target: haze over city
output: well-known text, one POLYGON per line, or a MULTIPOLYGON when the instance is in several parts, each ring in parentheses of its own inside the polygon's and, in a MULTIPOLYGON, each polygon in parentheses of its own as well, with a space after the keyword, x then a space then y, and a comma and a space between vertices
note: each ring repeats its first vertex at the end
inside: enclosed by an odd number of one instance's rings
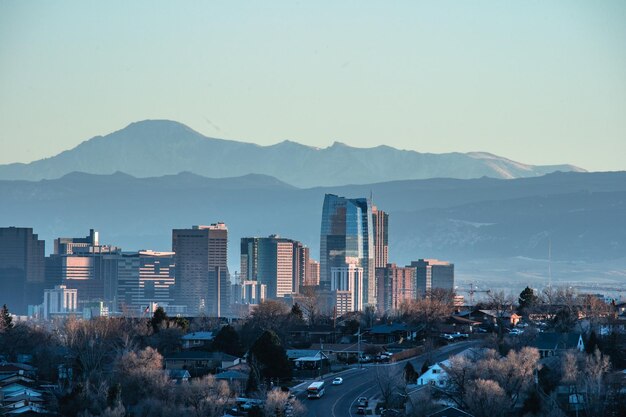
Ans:
POLYGON ((64 0, 52 3, 0 1, 0 416, 135 417, 340 417, 362 415, 385 417, 626 417, 626 34, 625 1, 501 1, 293 2, 269 0, 263 3, 138 1, 82 2, 64 0))

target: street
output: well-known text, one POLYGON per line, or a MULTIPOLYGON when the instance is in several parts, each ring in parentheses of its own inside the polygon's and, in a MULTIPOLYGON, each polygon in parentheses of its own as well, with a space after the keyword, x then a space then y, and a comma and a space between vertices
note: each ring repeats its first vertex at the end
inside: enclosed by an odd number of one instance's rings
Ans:
MULTIPOLYGON (((362 369, 354 368, 324 378, 326 388, 324 396, 319 399, 306 399, 306 392, 297 396, 307 407, 309 417, 351 417, 356 416, 356 408, 354 404, 357 398, 363 396, 370 398, 379 393, 379 389, 376 378, 377 370, 384 367, 391 368, 392 372, 401 373, 407 361, 412 361, 417 370, 429 354, 425 354, 390 364, 366 364, 362 369), (335 376, 343 377, 343 385, 333 386, 332 381, 335 376)), ((449 357, 477 344, 477 342, 461 342, 442 347, 430 353, 432 360, 436 362, 443 361, 449 357)))

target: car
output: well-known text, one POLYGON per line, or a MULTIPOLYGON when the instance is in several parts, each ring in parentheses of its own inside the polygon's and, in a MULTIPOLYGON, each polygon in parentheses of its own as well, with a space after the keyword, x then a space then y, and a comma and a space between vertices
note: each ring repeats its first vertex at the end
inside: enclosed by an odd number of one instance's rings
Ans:
POLYGON ((360 407, 367 407, 369 403, 369 402, 367 397, 359 397, 357 400, 357 406, 360 407))
POLYGON ((367 407, 365 406, 359 406, 357 409, 357 410, 356 414, 360 414, 365 415, 367 407))
POLYGON ((343 379, 341 377, 337 377, 333 379, 332 384, 333 385, 341 385, 343 383, 343 379))
POLYGON ((524 331, 516 328, 512 329, 509 332, 510 335, 519 335, 524 333, 524 331))
POLYGON ((444 334, 446 333, 442 334, 439 336, 447 340, 452 340, 455 338, 452 335, 448 334, 444 334))

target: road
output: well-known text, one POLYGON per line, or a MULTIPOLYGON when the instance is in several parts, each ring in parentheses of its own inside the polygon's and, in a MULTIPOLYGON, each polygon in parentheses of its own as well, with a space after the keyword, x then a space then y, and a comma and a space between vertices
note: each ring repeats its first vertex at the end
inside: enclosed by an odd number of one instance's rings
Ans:
MULTIPOLYGON (((366 364, 363 369, 353 368, 325 378, 326 386, 325 395, 319 399, 306 399, 306 393, 302 393, 298 397, 307 407, 308 417, 356 417, 356 408, 355 403, 357 398, 363 396, 370 398, 380 392, 376 378, 377 372, 384 372, 401 373, 407 361, 417 362, 419 368, 428 355, 426 354, 389 364, 366 364), (331 383, 335 376, 342 376, 343 384, 335 387, 331 383)), ((430 353, 432 360, 437 362, 441 361, 470 347, 475 346, 477 342, 459 342, 438 349, 430 353)))

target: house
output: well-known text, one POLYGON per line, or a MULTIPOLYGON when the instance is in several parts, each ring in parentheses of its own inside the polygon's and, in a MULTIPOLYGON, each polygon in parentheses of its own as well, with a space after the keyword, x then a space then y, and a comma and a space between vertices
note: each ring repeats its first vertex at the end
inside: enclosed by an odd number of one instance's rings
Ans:
POLYGON ((249 374, 240 371, 234 370, 228 370, 215 375, 215 379, 220 380, 224 380, 228 381, 231 386, 234 382, 238 382, 245 385, 248 379, 249 374))
POLYGON ((476 320, 472 320, 466 317, 462 317, 458 315, 449 316, 440 326, 439 331, 446 333, 462 333, 467 334, 472 333, 480 326, 481 322, 476 320))
POLYGON ((404 340, 412 340, 419 328, 403 323, 390 323, 388 324, 383 324, 377 325, 369 329, 365 332, 371 342, 380 344, 395 343, 404 340))
POLYGON ((535 338, 535 339, 531 345, 532 346, 538 349, 541 357, 542 358, 558 355, 560 352, 571 349, 575 349, 582 352, 584 349, 584 342, 581 333, 538 333, 535 338))
POLYGON ((511 326, 514 326, 518 324, 522 317, 514 312, 510 311, 488 310, 482 309, 478 309, 473 311, 467 318, 479 321, 485 324, 489 324, 498 325, 498 319, 502 320, 504 324, 507 324, 511 326))
POLYGON ((207 346, 214 338, 213 332, 207 331, 203 331, 199 332, 194 332, 186 334, 181 337, 183 349, 189 349, 194 347, 198 347, 207 346))
POLYGON ((445 360, 445 361, 437 363, 428 368, 428 370, 418 377, 417 385, 433 385, 437 387, 441 388, 446 386, 448 380, 448 376, 447 371, 450 365, 450 360, 445 360))
POLYGON ((191 376, 189 372, 189 371, 181 369, 166 369, 165 371, 168 377, 173 381, 178 384, 188 382, 191 376))
POLYGON ((289 337, 292 342, 296 344, 307 343, 333 343, 337 338, 337 334, 338 330, 331 325, 317 325, 313 326, 305 325, 299 325, 289 329, 289 337))
POLYGON ((449 406, 451 407, 447 407, 444 409, 439 411, 428 415, 428 417, 473 417, 473 415, 459 409, 455 407, 449 406))
POLYGON ((317 369, 321 369, 321 367, 329 364, 329 360, 328 356, 321 351, 318 351, 315 355, 311 356, 305 356, 297 358, 293 362, 295 369, 305 369, 310 370, 317 369))
POLYGON ((192 376, 196 376, 229 368, 240 363, 240 358, 221 352, 193 351, 184 351, 171 354, 165 357, 165 365, 166 369, 180 369, 189 370, 192 376))

